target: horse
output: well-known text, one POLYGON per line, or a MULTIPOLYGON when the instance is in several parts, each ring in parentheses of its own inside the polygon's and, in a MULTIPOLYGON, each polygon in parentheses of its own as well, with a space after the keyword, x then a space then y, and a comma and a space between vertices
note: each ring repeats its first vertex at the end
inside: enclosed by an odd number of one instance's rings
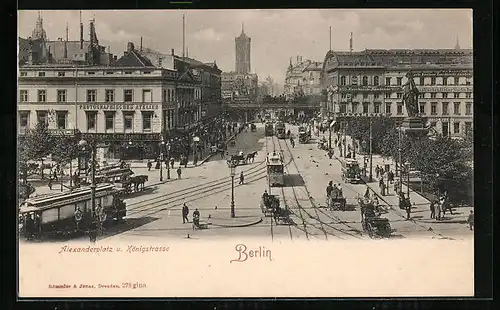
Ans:
POLYGON ((139 191, 139 187, 142 189, 140 190, 144 190, 144 185, 147 180, 148 182, 148 176, 146 175, 140 175, 132 177, 131 178, 130 180, 134 187, 135 191, 139 191))
POLYGON ((255 151, 253 152, 252 152, 246 155, 246 161, 247 163, 251 161, 253 164, 256 154, 257 156, 257 153, 259 152, 255 151))

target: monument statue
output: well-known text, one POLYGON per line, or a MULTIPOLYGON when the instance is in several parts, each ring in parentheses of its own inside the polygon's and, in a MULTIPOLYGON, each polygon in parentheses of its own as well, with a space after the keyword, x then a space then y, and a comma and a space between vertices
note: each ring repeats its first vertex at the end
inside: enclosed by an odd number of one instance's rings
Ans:
POLYGON ((417 117, 419 113, 419 106, 418 102, 419 92, 417 88, 413 79, 413 73, 410 71, 405 74, 408 80, 402 87, 403 89, 403 101, 407 111, 408 117, 417 117))
POLYGON ((430 127, 426 125, 426 119, 420 115, 418 99, 420 93, 415 84, 411 70, 404 75, 407 77, 408 81, 402 86, 403 90, 403 101, 407 111, 408 116, 404 118, 401 127, 407 135, 414 136, 419 136, 426 135, 429 131, 430 127))

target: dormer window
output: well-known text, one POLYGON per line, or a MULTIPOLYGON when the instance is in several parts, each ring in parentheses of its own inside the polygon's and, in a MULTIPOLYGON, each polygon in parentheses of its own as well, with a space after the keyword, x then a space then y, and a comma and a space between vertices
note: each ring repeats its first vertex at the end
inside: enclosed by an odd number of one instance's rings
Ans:
POLYGON ((87 75, 95 75, 95 72, 94 71, 91 71, 87 72, 87 75))
POLYGON ((27 76, 27 72, 23 71, 24 72, 20 72, 20 76, 22 77, 27 76))
POLYGON ((45 72, 39 72, 38 75, 40 77, 45 77, 45 72))
POLYGON ((65 76, 65 72, 58 72, 58 76, 60 77, 64 77, 65 76))
POLYGON ((126 71, 123 73, 128 74, 132 74, 132 71, 126 71))

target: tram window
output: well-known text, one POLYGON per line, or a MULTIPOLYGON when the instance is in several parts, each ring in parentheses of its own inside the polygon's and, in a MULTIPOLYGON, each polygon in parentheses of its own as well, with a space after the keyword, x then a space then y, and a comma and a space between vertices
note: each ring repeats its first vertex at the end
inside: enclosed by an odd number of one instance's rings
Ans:
POLYGON ((43 224, 56 221, 58 220, 59 210, 58 208, 54 208, 52 209, 48 209, 44 210, 42 220, 42 224, 43 224))
POLYGON ((283 166, 275 165, 277 166, 269 166, 268 168, 268 172, 271 173, 283 173, 283 166))

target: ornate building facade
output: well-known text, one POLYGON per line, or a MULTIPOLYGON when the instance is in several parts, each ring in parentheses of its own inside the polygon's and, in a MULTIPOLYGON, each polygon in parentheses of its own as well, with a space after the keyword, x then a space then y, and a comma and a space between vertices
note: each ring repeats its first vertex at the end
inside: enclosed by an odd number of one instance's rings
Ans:
POLYGON ((399 118, 405 117, 407 113, 402 100, 403 92, 402 87, 406 82, 405 74, 411 70, 413 74, 415 83, 420 93, 419 106, 420 113, 427 118, 436 131, 442 134, 456 137, 473 132, 473 56, 472 50, 455 48, 438 50, 367 50, 360 52, 339 52, 329 51, 325 58, 321 79, 322 87, 329 92, 327 107, 329 112, 349 116, 353 116, 361 114, 384 114, 399 118))
POLYGON ((249 74, 251 71, 251 38, 244 33, 244 29, 242 24, 242 31, 239 37, 235 38, 235 47, 236 63, 235 67, 236 69, 236 73, 241 74, 249 74))
POLYGON ((292 59, 290 59, 290 63, 286 73, 284 90, 284 94, 287 99, 291 99, 299 95, 317 95, 321 94, 322 87, 321 84, 321 75, 323 66, 321 62, 315 62, 311 60, 307 60, 303 61, 301 56, 297 56, 297 60, 295 64, 292 64, 292 59))
MULTIPOLYGON (((106 158, 155 158, 158 154, 159 143, 163 138, 168 139, 178 133, 183 136, 192 135, 201 130, 203 117, 216 112, 212 109, 220 104, 220 72, 215 63, 204 64, 193 59, 186 59, 172 54, 159 65, 142 54, 132 43, 128 43, 127 49, 119 59, 108 57, 112 62, 101 62, 99 56, 102 50, 98 44, 95 28, 91 24, 91 39, 87 49, 82 56, 59 59, 50 56, 37 58, 29 57, 30 61, 20 63, 18 81, 18 132, 21 136, 29 129, 34 128, 39 121, 45 123, 54 134, 72 134, 77 130, 89 139, 94 139, 100 142, 99 155, 106 158)), ((25 48, 28 55, 33 54, 34 44, 19 45, 19 49, 25 48)), ((48 44, 41 38, 36 38, 42 47, 48 44)), ((23 43, 35 42, 30 39, 23 43)))

